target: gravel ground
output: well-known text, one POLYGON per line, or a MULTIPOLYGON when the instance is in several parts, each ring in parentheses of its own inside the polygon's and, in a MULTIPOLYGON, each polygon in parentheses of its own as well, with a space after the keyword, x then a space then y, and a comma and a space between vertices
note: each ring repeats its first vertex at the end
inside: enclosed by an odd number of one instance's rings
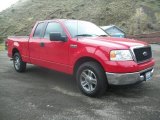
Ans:
POLYGON ((7 53, 6 51, 0 52, 0 120, 61 120, 65 119, 72 120, 80 119, 85 120, 91 120, 95 119, 100 120, 148 120, 160 120, 160 56, 160 45, 152 45, 153 51, 153 55, 156 61, 155 72, 153 80, 136 85, 128 86, 113 86, 109 88, 105 95, 101 98, 90 98, 81 94, 77 88, 75 80, 71 76, 61 73, 49 70, 39 67, 31 65, 27 65, 27 71, 21 74, 16 72, 13 67, 12 63, 6 55, 7 53))

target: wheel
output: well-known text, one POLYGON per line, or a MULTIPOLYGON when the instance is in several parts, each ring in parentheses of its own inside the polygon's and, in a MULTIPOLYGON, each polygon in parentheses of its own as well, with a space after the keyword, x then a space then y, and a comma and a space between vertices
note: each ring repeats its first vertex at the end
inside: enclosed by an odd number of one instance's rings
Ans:
POLYGON ((13 57, 13 63, 14 67, 17 72, 25 72, 26 68, 26 63, 22 61, 22 59, 19 53, 15 53, 13 57))
POLYGON ((88 96, 94 97, 98 97, 103 95, 106 91, 108 84, 107 86, 107 81, 104 70, 102 68, 98 63, 94 62, 87 62, 80 65, 80 66, 77 71, 76 74, 76 78, 78 86, 82 93, 88 96))

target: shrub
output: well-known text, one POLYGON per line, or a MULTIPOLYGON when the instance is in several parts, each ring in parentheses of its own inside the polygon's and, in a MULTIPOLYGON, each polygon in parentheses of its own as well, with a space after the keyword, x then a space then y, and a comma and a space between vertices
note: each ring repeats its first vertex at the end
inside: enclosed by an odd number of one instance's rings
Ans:
POLYGON ((0 43, 4 42, 3 41, 3 38, 1 36, 0 38, 0 43))
POLYGON ((15 9, 12 9, 11 12, 14 13, 15 11, 15 9))

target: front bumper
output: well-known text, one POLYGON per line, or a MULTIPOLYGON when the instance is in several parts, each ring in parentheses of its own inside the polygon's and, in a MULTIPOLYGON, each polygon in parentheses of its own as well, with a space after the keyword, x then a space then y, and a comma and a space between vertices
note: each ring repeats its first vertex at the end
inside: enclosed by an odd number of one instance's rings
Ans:
POLYGON ((108 84, 113 85, 126 85, 133 84, 139 82, 145 81, 146 80, 145 76, 145 72, 146 73, 150 71, 151 71, 151 76, 153 76, 154 69, 155 68, 152 67, 148 68, 144 70, 138 72, 130 73, 121 73, 123 74, 119 73, 110 73, 106 72, 107 80, 108 80, 108 84))

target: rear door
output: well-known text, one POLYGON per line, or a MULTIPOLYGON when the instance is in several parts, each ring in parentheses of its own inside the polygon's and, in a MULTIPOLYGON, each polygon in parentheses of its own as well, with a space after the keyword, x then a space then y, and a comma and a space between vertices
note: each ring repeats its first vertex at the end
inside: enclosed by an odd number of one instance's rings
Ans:
POLYGON ((44 32, 44 36, 41 42, 45 43, 44 44, 43 50, 41 54, 40 59, 44 61, 46 65, 50 68, 52 68, 56 70, 62 71, 66 71, 67 68, 69 63, 69 54, 68 56, 69 48, 69 41, 64 42, 60 41, 50 41, 49 34, 55 32, 61 33, 61 35, 66 37, 66 34, 64 29, 60 23, 52 21, 53 22, 48 22, 46 26, 46 28, 44 32))
POLYGON ((30 38, 29 43, 30 58, 31 63, 35 64, 39 64, 37 65, 41 64, 40 61, 40 57, 41 53, 40 50, 43 46, 42 42, 41 44, 42 35, 45 25, 45 23, 43 22, 39 22, 41 23, 37 23, 37 24, 34 30, 35 30, 33 34, 33 37, 30 38))

